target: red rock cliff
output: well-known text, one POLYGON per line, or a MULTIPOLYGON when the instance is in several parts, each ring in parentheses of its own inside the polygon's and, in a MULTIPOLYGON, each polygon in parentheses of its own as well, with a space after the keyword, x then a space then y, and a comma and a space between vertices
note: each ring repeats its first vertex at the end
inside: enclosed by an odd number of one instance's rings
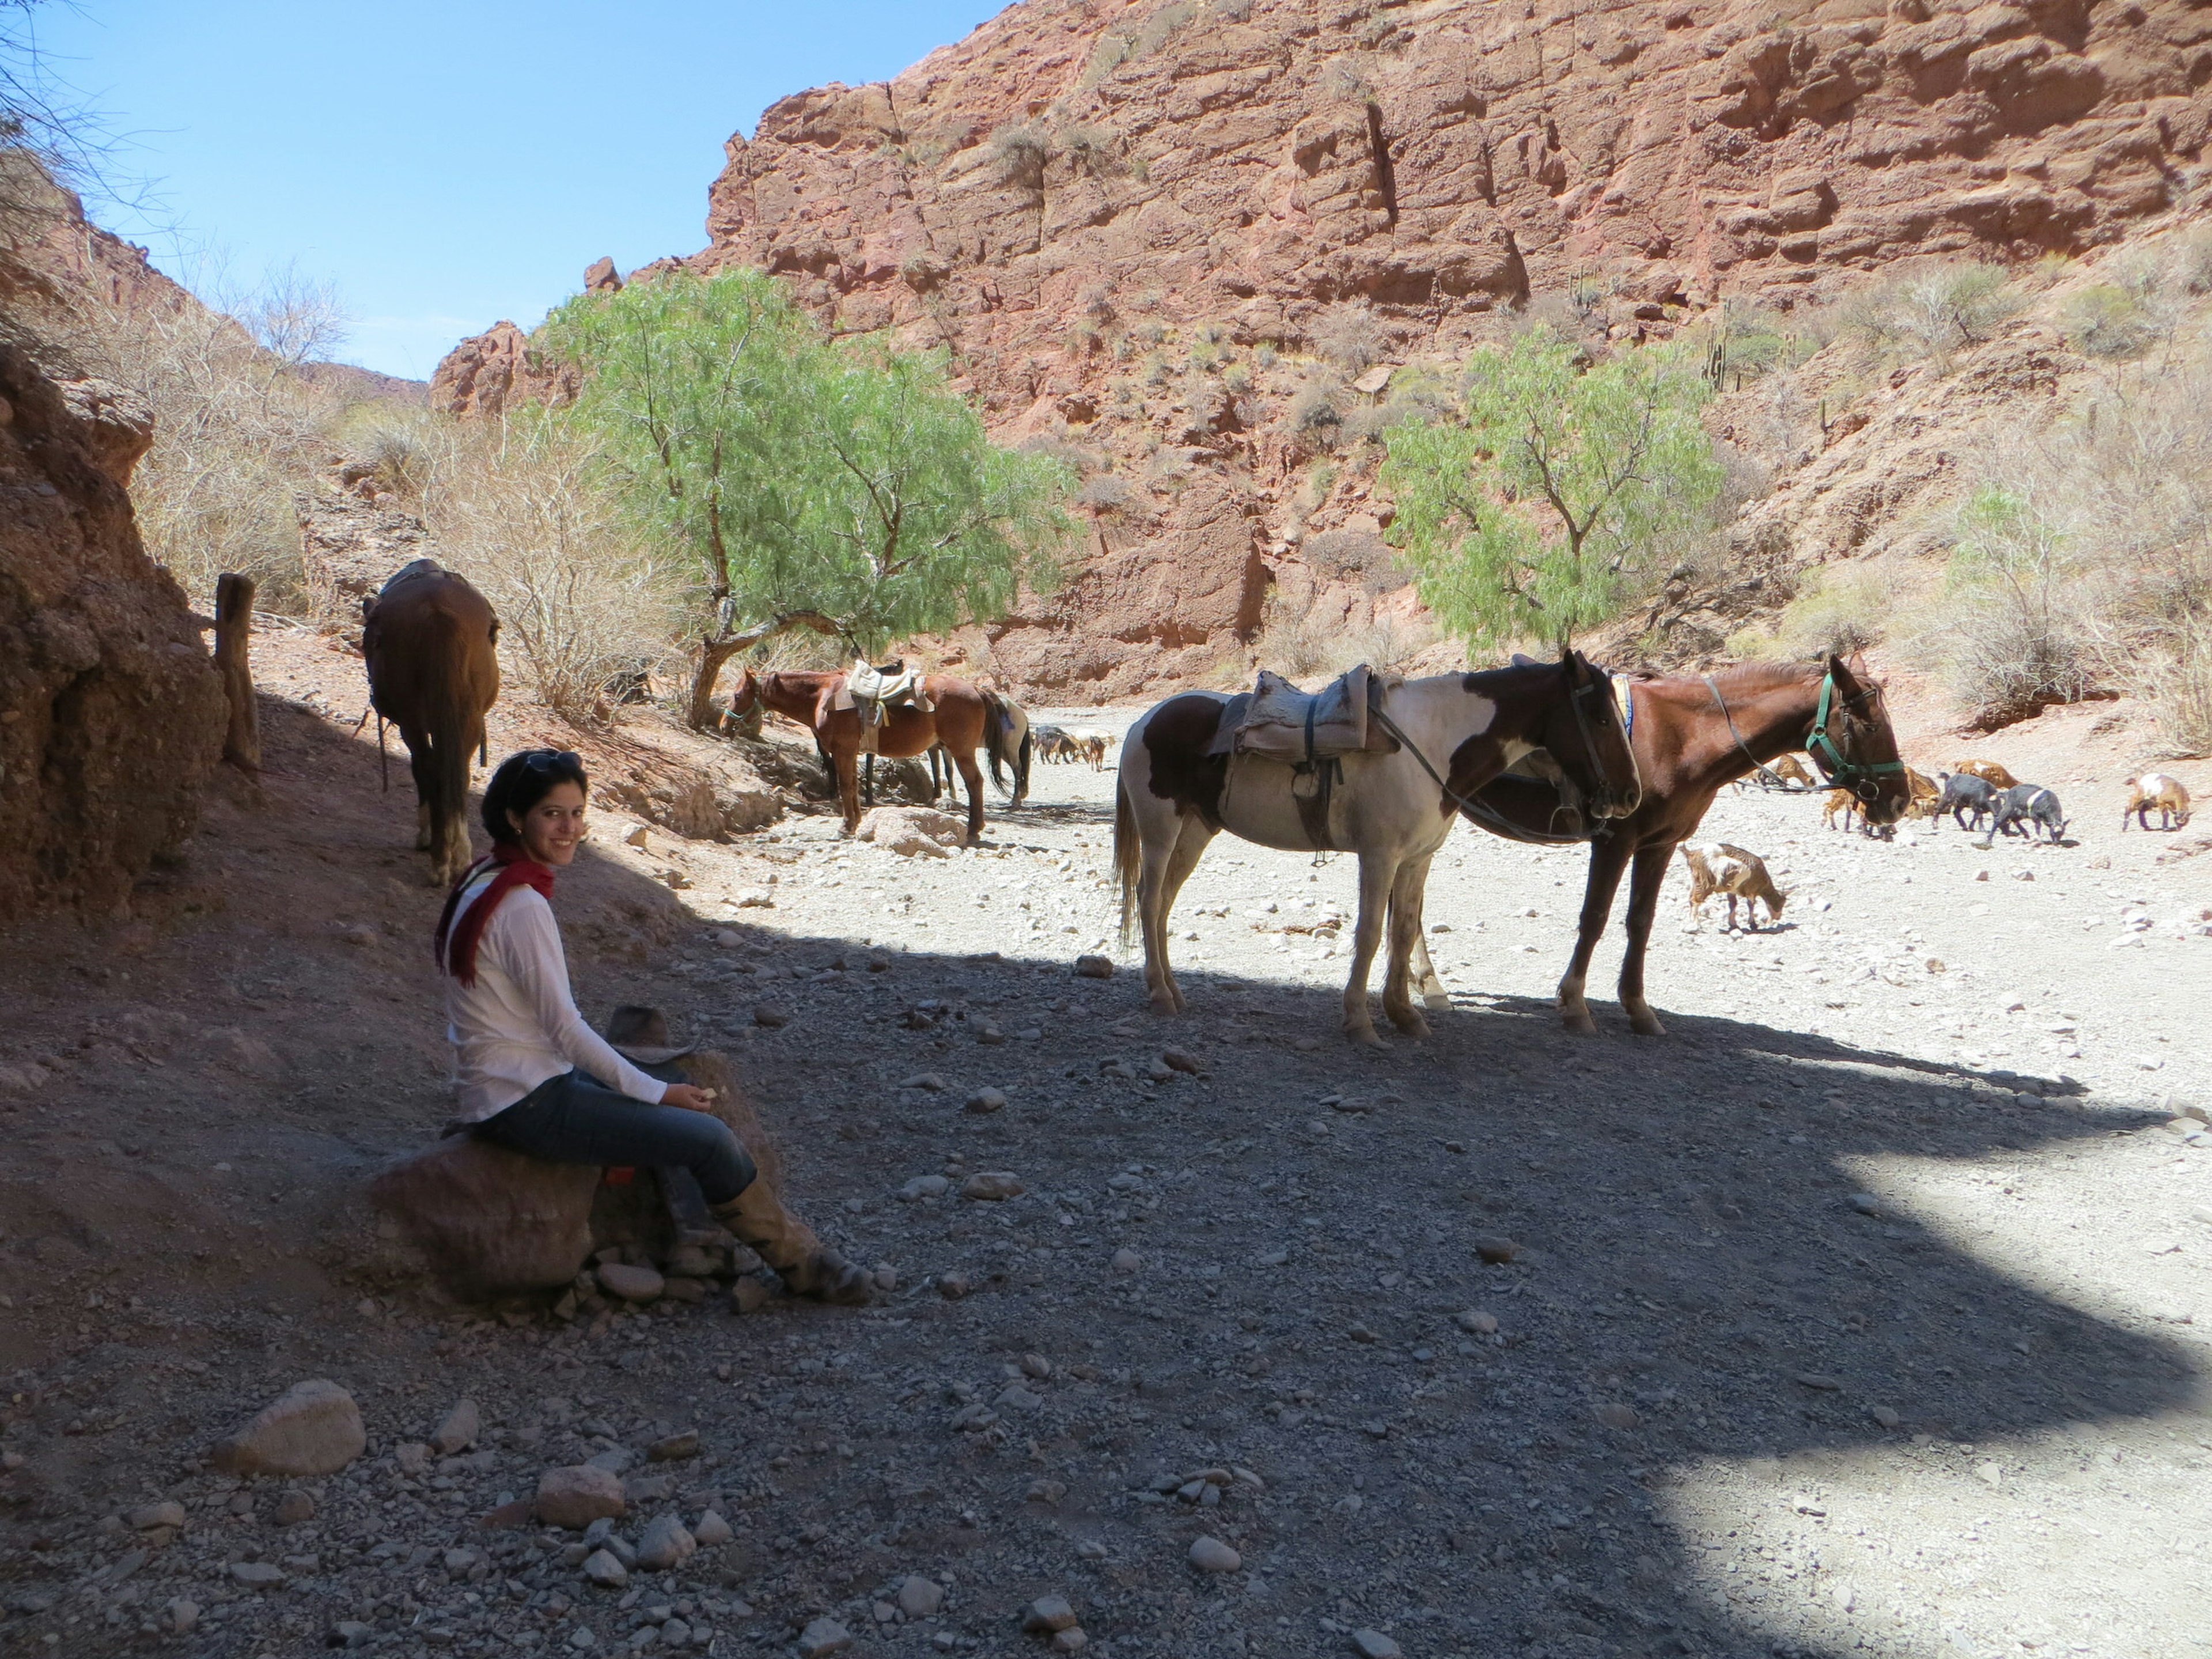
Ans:
POLYGON ((1255 625, 1270 576, 1301 567, 1315 449, 1293 415, 1319 349, 1347 370, 1323 389, 1344 414, 1385 384, 1359 366, 1464 349, 1506 306, 1565 295, 1615 338, 1665 331, 1725 292, 1787 303, 1909 254, 2017 258, 2098 246, 2187 197, 2212 114, 2212 15, 2174 1, 1933 7, 1919 0, 1737 4, 1673 0, 1577 7, 1449 0, 1395 6, 1355 0, 1030 0, 884 85, 811 90, 773 106, 713 186, 703 269, 742 260, 781 273, 831 328, 945 345, 1002 437, 1060 442, 1115 475, 1091 491, 1091 544, 1064 593, 993 629, 998 665, 1033 690, 1104 696, 1206 672, 1255 625))

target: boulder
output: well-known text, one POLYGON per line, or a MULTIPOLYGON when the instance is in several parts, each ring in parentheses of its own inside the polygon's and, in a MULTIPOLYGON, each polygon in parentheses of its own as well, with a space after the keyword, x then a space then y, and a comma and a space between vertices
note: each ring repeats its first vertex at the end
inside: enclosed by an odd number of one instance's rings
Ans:
POLYGON ((429 1442, 440 1454, 450 1455, 466 1449, 475 1443, 480 1431, 480 1414, 472 1399, 463 1398, 447 1412, 429 1442))
POLYGON ((299 1382, 264 1408, 241 1429, 216 1444, 210 1456, 216 1468, 232 1474, 311 1476, 331 1474, 347 1467, 366 1450, 367 1437, 360 1411, 351 1395, 339 1384, 325 1379, 299 1382))
POLYGON ((500 1148, 465 1134, 449 1137, 385 1170, 370 1184, 370 1201, 395 1224, 434 1276, 457 1296, 470 1299, 558 1287, 573 1280, 594 1248, 591 1209, 602 1173, 597 1167, 554 1164, 500 1148))
POLYGON ((648 1571, 659 1571, 674 1569, 690 1558, 699 1547, 694 1536, 674 1514, 665 1514, 655 1518, 645 1529, 637 1547, 637 1565, 648 1571))
POLYGON ((855 834, 856 840, 875 843, 902 856, 946 856, 948 848, 959 845, 965 837, 965 823, 934 809, 910 806, 884 806, 874 809, 863 817, 855 834))

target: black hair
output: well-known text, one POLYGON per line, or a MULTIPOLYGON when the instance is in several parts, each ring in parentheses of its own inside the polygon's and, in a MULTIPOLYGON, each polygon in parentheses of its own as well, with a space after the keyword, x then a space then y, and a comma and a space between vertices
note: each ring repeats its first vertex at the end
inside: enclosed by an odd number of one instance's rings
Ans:
POLYGON ((538 749, 520 751, 506 758, 495 770, 483 793, 481 821, 495 843, 512 845, 519 842, 519 834, 508 817, 523 817, 561 782, 573 783, 588 795, 589 783, 580 759, 574 751, 538 749))

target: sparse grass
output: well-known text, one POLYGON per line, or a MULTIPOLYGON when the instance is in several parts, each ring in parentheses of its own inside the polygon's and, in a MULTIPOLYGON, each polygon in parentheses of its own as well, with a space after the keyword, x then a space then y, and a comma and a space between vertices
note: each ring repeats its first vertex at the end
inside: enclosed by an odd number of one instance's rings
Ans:
POLYGON ((1314 595, 1273 590, 1265 606, 1257 650, 1260 664, 1302 683, 1334 677, 1363 662, 1384 672, 1402 672, 1413 659, 1437 641, 1436 632, 1425 624, 1380 611, 1364 623, 1347 618, 1338 606, 1316 603, 1314 595))
POLYGON ((2170 329, 2170 319, 2161 317, 2155 298, 2119 283, 2099 283, 2077 290, 2068 297, 2060 313, 2060 326, 2069 344, 2084 355, 2104 359, 2120 359, 2136 356, 2154 344, 2170 329))
POLYGON ((1029 124, 1011 124, 994 130, 988 142, 988 159, 999 181, 1031 191, 1041 191, 1051 151, 1051 138, 1042 129, 1029 124))
POLYGON ((1731 652, 1747 656, 1778 651, 1793 658, 1833 653, 1844 654, 1878 644, 1885 636, 1889 596, 1887 584, 1876 571, 1845 567, 1817 572, 1814 585, 1784 607, 1771 638, 1761 630, 1749 630, 1730 640, 1731 652))

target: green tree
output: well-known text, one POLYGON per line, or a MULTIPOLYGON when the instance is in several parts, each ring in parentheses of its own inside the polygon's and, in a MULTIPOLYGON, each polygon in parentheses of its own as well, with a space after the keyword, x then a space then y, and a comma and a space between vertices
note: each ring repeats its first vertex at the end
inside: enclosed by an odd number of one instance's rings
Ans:
POLYGON ((1409 419, 1388 429, 1382 481, 1395 501, 1391 538, 1405 554, 1424 604, 1473 647, 1521 637, 1543 637, 1561 647, 1614 613, 1639 546, 1703 520, 1721 489, 1723 472, 1697 413, 1710 393, 1704 378, 1662 349, 1629 349, 1589 367, 1576 347, 1537 328, 1503 348, 1485 348, 1470 361, 1462 419, 1448 422, 1409 419))
POLYGON ((711 723, 714 687, 728 659, 793 626, 814 627, 866 655, 908 634, 939 631, 1004 613, 1024 581, 1038 588, 1054 578, 1053 554, 1071 526, 1060 505, 1073 483, 1058 463, 993 447, 974 410, 947 383, 941 358, 830 344, 772 277, 749 268, 705 277, 679 270, 610 295, 578 296, 549 319, 547 345, 583 371, 574 416, 600 434, 628 500, 665 554, 677 556, 706 621, 690 708, 694 725, 711 723))

